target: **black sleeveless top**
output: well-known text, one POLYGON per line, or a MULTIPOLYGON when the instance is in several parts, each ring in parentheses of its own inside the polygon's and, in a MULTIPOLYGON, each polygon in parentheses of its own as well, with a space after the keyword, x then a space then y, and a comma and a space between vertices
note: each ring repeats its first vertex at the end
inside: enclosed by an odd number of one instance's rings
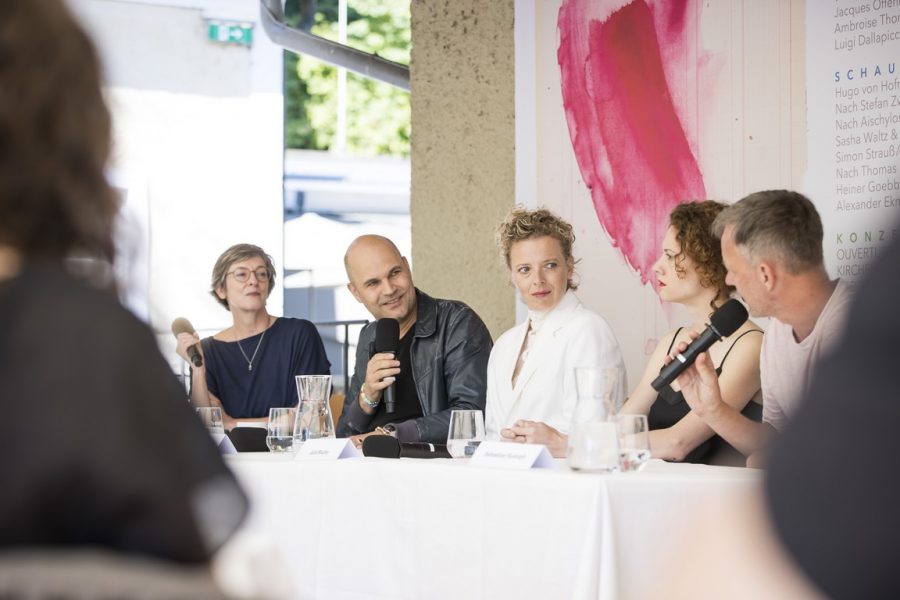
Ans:
MULTIPOLYGON (((659 393, 648 414, 648 425, 650 430, 664 429, 674 425, 691 411, 681 392, 674 391, 670 386, 666 386, 659 393)), ((714 435, 686 455, 682 462, 709 464, 743 466, 746 460, 739 452, 718 435, 714 435)), ((740 413, 753 421, 760 422, 762 415, 762 405, 751 400, 740 413)), ((716 370, 716 374, 720 375, 729 354, 740 338, 749 333, 755 332, 764 333, 760 330, 752 329, 740 335, 731 345, 716 370)), ((670 353, 679 333, 684 328, 678 328, 666 353, 670 353)))

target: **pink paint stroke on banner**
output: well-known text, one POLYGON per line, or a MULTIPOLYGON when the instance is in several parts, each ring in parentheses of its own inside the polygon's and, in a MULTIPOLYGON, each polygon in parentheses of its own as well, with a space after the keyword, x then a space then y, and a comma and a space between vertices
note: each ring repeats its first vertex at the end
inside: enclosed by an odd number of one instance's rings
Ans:
POLYGON ((684 70, 688 63, 685 34, 696 29, 694 0, 660 0, 652 8, 643 0, 635 0, 612 12, 607 8, 611 3, 594 0, 564 0, 558 16, 560 43, 558 51, 564 107, 576 159, 602 226, 644 283, 652 281, 651 266, 658 257, 671 208, 684 201, 705 198, 704 181, 680 116, 678 102, 695 101, 684 70))

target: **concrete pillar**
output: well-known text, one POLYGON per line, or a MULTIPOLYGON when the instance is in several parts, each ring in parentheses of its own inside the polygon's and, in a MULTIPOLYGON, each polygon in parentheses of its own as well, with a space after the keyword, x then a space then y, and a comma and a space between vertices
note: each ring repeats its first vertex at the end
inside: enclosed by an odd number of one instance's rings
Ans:
POLYGON ((494 240, 494 229, 513 205, 515 196, 514 65, 514 0, 412 0, 411 108, 412 112, 411 205, 413 274, 416 285, 433 296, 464 300, 480 314, 495 338, 515 322, 514 294, 494 240))

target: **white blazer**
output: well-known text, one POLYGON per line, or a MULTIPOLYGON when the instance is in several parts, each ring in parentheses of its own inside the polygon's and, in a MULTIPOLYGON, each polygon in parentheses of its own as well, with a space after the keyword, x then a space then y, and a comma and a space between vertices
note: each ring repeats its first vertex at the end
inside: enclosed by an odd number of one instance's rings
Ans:
POLYGON ((617 340, 605 319, 585 308, 572 292, 568 291, 560 302, 546 317, 535 335, 514 388, 511 382, 514 369, 528 329, 528 320, 503 333, 493 347, 488 364, 486 411, 486 430, 488 439, 498 439, 500 429, 507 427, 519 419, 542 421, 564 433, 568 433, 576 402, 574 368, 580 367, 617 368, 620 374, 616 398, 616 407, 621 406, 626 391, 625 368, 617 340))

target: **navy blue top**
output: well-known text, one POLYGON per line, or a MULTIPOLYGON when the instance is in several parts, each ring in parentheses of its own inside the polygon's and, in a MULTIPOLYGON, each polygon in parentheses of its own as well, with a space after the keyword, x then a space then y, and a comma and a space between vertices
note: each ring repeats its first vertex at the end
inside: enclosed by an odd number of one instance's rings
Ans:
POLYGON ((225 342, 209 337, 202 340, 208 390, 220 399, 226 413, 235 418, 267 417, 271 407, 284 407, 298 405, 295 376, 310 374, 330 375, 330 367, 321 338, 315 326, 306 319, 277 318, 265 333, 260 343, 262 333, 236 342, 225 342), (247 357, 251 359, 259 343, 259 348, 252 362, 252 370, 248 370, 248 362, 238 347, 240 343, 247 357))

